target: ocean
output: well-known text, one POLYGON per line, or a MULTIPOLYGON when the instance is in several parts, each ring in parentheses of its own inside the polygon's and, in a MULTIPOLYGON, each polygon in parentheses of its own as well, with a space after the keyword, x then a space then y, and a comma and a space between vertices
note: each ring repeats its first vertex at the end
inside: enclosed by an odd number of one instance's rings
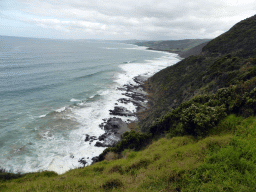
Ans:
MULTIPOLYGON (((84 141, 86 133, 97 137, 103 134, 104 130, 99 127, 103 120, 115 116, 109 114, 109 110, 113 109, 119 99, 125 97, 119 88, 127 84, 137 84, 132 80, 136 76, 141 75, 149 77, 162 69, 179 62, 179 57, 175 54, 164 52, 146 50, 146 47, 139 47, 134 45, 107 41, 85 40, 57 40, 24 38, 0 36, 0 167, 15 173, 24 173, 48 170, 62 174, 69 170, 83 166, 78 161, 82 158, 86 159, 88 165, 92 163, 92 157, 98 156, 106 147, 97 147, 84 141)), ((120 106, 124 106, 131 111, 135 111, 136 107, 131 104, 118 103, 120 106)), ((123 121, 136 120, 136 117, 122 117, 123 121)))

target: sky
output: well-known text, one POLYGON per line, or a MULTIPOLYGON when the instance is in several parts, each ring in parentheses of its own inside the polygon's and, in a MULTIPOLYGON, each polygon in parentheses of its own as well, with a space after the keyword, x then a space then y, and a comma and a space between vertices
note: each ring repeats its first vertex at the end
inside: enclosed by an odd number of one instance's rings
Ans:
POLYGON ((235 24, 240 21, 256 14, 256 0, 163 0, 0 0, 0 35, 29 37, 44 38, 67 39, 88 39, 121 40, 135 39, 144 40, 169 40, 205 38, 214 38, 227 31, 235 24))

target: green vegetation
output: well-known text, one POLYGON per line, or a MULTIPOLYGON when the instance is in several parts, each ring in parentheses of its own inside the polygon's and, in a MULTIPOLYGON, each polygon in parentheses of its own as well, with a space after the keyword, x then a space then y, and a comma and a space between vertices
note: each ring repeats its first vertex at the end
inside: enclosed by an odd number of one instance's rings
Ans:
POLYGON ((233 115, 229 115, 218 123, 212 130, 208 137, 198 140, 190 136, 174 137, 170 139, 166 138, 162 138, 153 142, 145 149, 140 151, 124 150, 121 154, 120 159, 111 161, 102 161, 88 167, 72 170, 62 175, 58 175, 51 172, 46 172, 27 174, 17 179, 6 181, 0 181, 0 187, 1 191, 162 191, 247 191, 254 191, 255 187, 256 151, 255 145, 256 127, 256 117, 245 118, 233 115))
POLYGON ((72 170, 62 175, 47 171, 38 173, 20 174, 9 173, 4 170, 0 170, 0 191, 144 191, 256 191, 256 186, 256 95, 256 62, 255 37, 256 15, 239 23, 224 34, 208 43, 201 54, 187 58, 175 65, 167 68, 156 74, 148 80, 145 87, 152 92, 152 105, 150 110, 143 120, 139 124, 142 134, 132 131, 123 135, 123 139, 114 147, 106 149, 99 157, 101 161, 84 168, 72 170))
POLYGON ((131 149, 137 151, 141 149, 149 144, 152 138, 152 134, 146 134, 140 133, 133 131, 129 131, 131 132, 127 132, 122 135, 122 139, 120 142, 119 141, 115 147, 110 147, 104 150, 104 151, 101 155, 100 153, 99 159, 100 161, 104 160, 106 155, 110 152, 113 152, 119 154, 126 149, 131 149))
MULTIPOLYGON (((204 162, 196 169, 188 173, 184 174, 182 181, 183 189, 185 191, 256 191, 256 171, 256 151, 255 144, 256 124, 255 117, 250 117, 250 118, 243 120, 238 121, 240 125, 237 125, 235 135, 227 146, 218 150, 213 150, 213 152, 209 153, 204 162)), ((234 123, 233 118, 230 124, 234 123)))
POLYGON ((210 94, 197 96, 190 100, 186 102, 184 102, 175 109, 156 119, 153 124, 149 127, 147 131, 153 134, 160 134, 164 132, 169 132, 168 136, 175 137, 173 136, 191 135, 195 137, 202 137, 207 136, 209 131, 216 126, 218 122, 224 118, 228 114, 235 114, 247 117, 256 114, 256 77, 243 83, 220 89, 214 94, 210 94))
POLYGON ((208 45, 203 48, 203 52, 204 52, 210 55, 217 55, 222 54, 235 53, 238 57, 242 57, 247 58, 256 56, 256 49, 255 45, 256 41, 255 35, 256 31, 256 15, 251 17, 240 22, 231 28, 230 30, 211 41, 208 45))
MULTIPOLYGON (((211 41, 203 48, 203 52, 199 55, 195 56, 191 56, 183 60, 177 64, 169 67, 156 74, 147 81, 152 86, 150 91, 155 93, 153 96, 153 104, 149 115, 139 123, 143 131, 147 131, 149 127, 153 124, 154 120, 162 116, 176 108, 182 103, 187 101, 198 95, 209 94, 216 93, 221 88, 229 87, 231 85, 235 85, 240 84, 256 76, 256 59, 255 57, 256 49, 252 55, 256 41, 254 38, 256 34, 249 36, 247 36, 247 31, 248 25, 253 24, 256 19, 256 15, 237 24, 227 32, 219 37, 211 41), (216 41, 220 47, 220 51, 224 45, 229 45, 229 53, 221 51, 217 53, 212 51, 216 41), (241 40, 239 48, 233 45, 233 39, 236 43, 240 38, 246 36, 246 41, 241 40), (236 35, 237 38, 229 38, 230 33, 236 35), (219 38, 228 40, 226 41, 217 41, 219 38), (249 43, 246 42, 254 42, 253 46, 249 43), (234 30, 241 28, 241 31, 234 30), (247 28, 242 28, 245 24, 247 28)), ((253 29, 256 26, 252 25, 253 29)))

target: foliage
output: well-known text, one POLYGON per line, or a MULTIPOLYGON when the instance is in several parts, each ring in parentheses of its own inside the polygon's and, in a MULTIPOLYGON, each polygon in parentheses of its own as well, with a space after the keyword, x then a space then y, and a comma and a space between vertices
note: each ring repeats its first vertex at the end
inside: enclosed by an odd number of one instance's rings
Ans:
POLYGON ((202 164, 208 150, 213 146, 227 146, 232 136, 230 135, 226 135, 222 136, 213 136, 196 142, 192 137, 178 137, 170 139, 162 138, 157 141, 155 141, 145 149, 140 151, 130 151, 131 157, 129 154, 124 158, 113 161, 104 161, 96 163, 93 165, 83 168, 71 170, 64 174, 51 177, 46 177, 44 173, 31 173, 22 178, 9 181, 0 182, 0 190, 3 191, 59 191, 162 191, 167 191, 180 187, 173 184, 173 181, 179 181, 186 172, 194 169, 202 164))
POLYGON ((256 55, 255 46, 256 40, 255 36, 256 30, 256 16, 253 16, 240 22, 234 26, 227 32, 221 35, 210 42, 209 42, 207 46, 204 47, 203 51, 208 53, 211 54, 216 54, 214 53, 221 54, 231 53, 235 52, 238 56, 247 57, 251 57, 256 55))
MULTIPOLYGON (((203 49, 202 54, 195 56, 191 56, 172 66, 168 67, 151 77, 148 81, 152 93, 153 102, 150 113, 140 122, 141 131, 145 132, 149 131, 149 127, 153 125, 156 118, 159 118, 176 108, 182 103, 192 99, 195 95, 216 93, 221 88, 226 88, 232 85, 236 85, 242 83, 255 77, 256 73, 256 50, 255 46, 256 40, 256 32, 255 28, 256 16, 252 17, 240 22, 227 32, 215 39, 209 42, 203 49)), ((252 111, 248 111, 243 113, 251 114, 252 111)), ((237 98, 237 103, 242 101, 237 98)))
POLYGON ((123 183, 118 179, 111 179, 107 181, 102 185, 102 187, 103 189, 108 190, 115 188, 119 188, 123 186, 123 183))
POLYGON ((152 135, 150 134, 140 133, 133 131, 129 131, 131 132, 125 132, 122 137, 121 141, 120 141, 113 147, 108 148, 104 150, 102 154, 100 154, 99 159, 99 161, 104 160, 107 153, 112 152, 117 153, 121 154, 120 153, 126 149, 131 149, 136 151, 147 145, 151 141, 152 135))
POLYGON ((229 145, 218 150, 212 151, 206 158, 204 163, 197 168, 185 174, 181 180, 183 190, 196 191, 256 191, 256 173, 255 175, 256 167, 255 163, 256 161, 256 150, 255 146, 256 124, 255 117, 251 117, 247 119, 241 121, 241 118, 232 116, 232 120, 238 121, 234 119, 238 118, 239 124, 236 128, 236 136, 232 140, 229 145))
POLYGON ((14 179, 21 177, 22 177, 22 175, 18 173, 18 174, 11 173, 8 171, 7 171, 4 169, 0 167, 0 181, 4 181, 14 179))
POLYGON ((186 109, 183 109, 182 114, 180 119, 180 123, 185 132, 189 134, 189 135, 200 136, 206 136, 209 130, 215 126, 219 121, 221 119, 226 116, 225 109, 224 107, 218 107, 220 106, 215 107, 211 107, 204 105, 196 104, 198 105, 192 104, 191 106, 186 109))
POLYGON ((169 132, 168 137, 180 136, 185 135, 191 135, 197 137, 205 137, 210 130, 211 129, 216 126, 218 122, 222 120, 227 114, 234 114, 241 115, 245 117, 256 114, 256 78, 253 78, 237 85, 232 86, 225 88, 220 89, 214 94, 210 94, 197 96, 190 100, 181 104, 179 107, 155 120, 152 126, 149 127, 148 131, 154 135, 159 134, 166 132, 169 132))

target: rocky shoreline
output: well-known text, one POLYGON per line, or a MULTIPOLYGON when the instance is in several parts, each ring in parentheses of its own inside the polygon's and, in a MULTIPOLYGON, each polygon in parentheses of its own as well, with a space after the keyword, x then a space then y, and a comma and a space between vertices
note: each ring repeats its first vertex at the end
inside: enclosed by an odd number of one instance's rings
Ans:
MULTIPOLYGON (((144 91, 143 86, 144 83, 147 79, 147 77, 141 76, 137 76, 132 79, 138 85, 127 84, 122 87, 116 89, 123 91, 122 95, 126 96, 125 97, 118 99, 115 105, 114 109, 109 110, 109 114, 114 117, 107 119, 103 119, 103 123, 98 126, 106 132, 99 137, 87 135, 86 133, 85 138, 85 142, 89 142, 90 145, 93 141, 95 144, 94 147, 111 147, 115 146, 117 142, 121 140, 122 134, 131 130, 127 127, 129 123, 135 123, 128 119, 127 122, 123 121, 120 117, 126 117, 137 116, 137 114, 147 109, 147 100, 146 98, 148 94, 144 91), (125 104, 132 103, 136 108, 136 112, 132 112, 122 106, 119 106, 119 103, 123 103, 125 104), (96 143, 94 141, 97 140, 96 143)), ((86 160, 82 158, 78 162, 84 166, 87 164, 86 160)), ((92 163, 97 162, 98 157, 92 157, 92 163)))

